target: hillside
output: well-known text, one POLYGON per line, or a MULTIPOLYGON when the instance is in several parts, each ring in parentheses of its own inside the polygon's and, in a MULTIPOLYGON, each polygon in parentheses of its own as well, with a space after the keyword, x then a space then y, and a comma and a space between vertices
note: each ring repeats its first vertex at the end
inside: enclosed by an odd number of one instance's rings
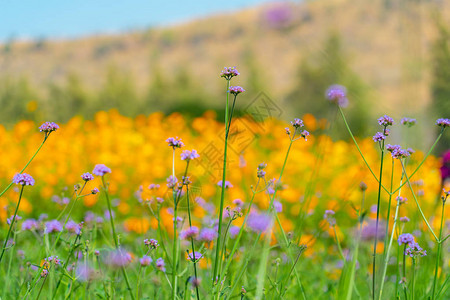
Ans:
MULTIPOLYGON (((115 35, 93 36, 71 40, 14 41, 4 45, 0 55, 0 77, 27 77, 37 89, 50 84, 62 84, 70 73, 78 75, 86 86, 94 90, 104 83, 106 70, 113 66, 129 77, 138 88, 139 93, 144 93, 157 68, 169 76, 179 69, 183 69, 209 91, 215 93, 220 88, 217 74, 223 66, 237 65, 242 74, 248 74, 250 63, 257 66, 265 85, 264 91, 274 99, 282 99, 296 83, 295 76, 302 59, 321 51, 324 40, 331 31, 341 34, 345 52, 350 60, 351 67, 369 86, 372 99, 377 99, 376 111, 390 111, 407 104, 411 113, 417 113, 425 107, 429 100, 429 50, 435 35, 434 19, 438 10, 445 20, 450 20, 450 5, 444 1, 437 4, 421 1, 394 1, 388 6, 389 1, 319 0, 300 3, 266 5, 238 12, 211 16, 198 20, 165 28, 151 28, 144 32, 133 32, 115 35)), ((260 92, 248 90, 250 97, 260 92)), ((245 80, 242 76, 240 84, 245 85, 245 80)))

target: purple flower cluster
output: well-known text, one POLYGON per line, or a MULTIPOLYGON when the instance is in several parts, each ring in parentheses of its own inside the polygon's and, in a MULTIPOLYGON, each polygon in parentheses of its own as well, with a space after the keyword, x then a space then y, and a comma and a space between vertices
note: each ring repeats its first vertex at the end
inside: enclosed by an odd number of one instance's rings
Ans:
POLYGON ((386 115, 383 116, 378 119, 378 124, 385 127, 390 126, 392 126, 394 124, 394 120, 390 117, 386 115))
POLYGON ((231 86, 229 89, 229 93, 234 95, 236 96, 241 93, 245 92, 245 90, 240 86, 231 86))
POLYGON ((57 220, 52 220, 45 223, 45 231, 46 233, 61 232, 63 229, 63 227, 61 223, 57 220))
POLYGON ((373 137, 373 141, 376 142, 380 142, 386 139, 386 135, 385 134, 381 132, 377 132, 373 137))
POLYGON ((195 251, 196 252, 189 252, 188 256, 191 261, 196 261, 200 260, 203 256, 204 255, 199 252, 195 251))
POLYGON ((48 134, 59 129, 59 127, 56 123, 52 122, 45 122, 39 127, 39 131, 48 134))
POLYGON ((76 233, 74 234, 79 235, 81 232, 81 225, 77 223, 72 220, 70 220, 66 223, 65 227, 67 231, 71 233, 76 233))
POLYGON ((415 150, 410 149, 404 150, 406 149, 396 148, 398 149, 394 149, 391 154, 393 158, 398 159, 406 158, 407 157, 411 155, 414 151, 415 150))
POLYGON ((159 258, 157 259, 155 264, 157 269, 163 272, 165 272, 166 271, 165 266, 165 260, 164 262, 163 258, 159 258))
POLYGON ((414 242, 412 242, 408 244, 408 246, 405 251, 405 255, 407 255, 413 258, 419 257, 423 257, 427 255, 427 252, 420 247, 418 243, 414 242))
POLYGON ((267 164, 263 163, 260 163, 257 168, 257 177, 260 178, 264 178, 266 173, 264 170, 266 168, 267 164))
POLYGON ((410 127, 416 124, 416 119, 410 118, 406 118, 406 117, 401 119, 401 124, 410 127))
POLYGON ((304 130, 300 133, 300 135, 303 139, 304 138, 305 141, 307 141, 307 138, 310 134, 308 131, 304 130))
POLYGON ((198 235, 198 240, 204 242, 210 242, 216 239, 218 235, 217 230, 216 230, 209 228, 203 228, 200 232, 199 237, 198 235))
POLYGON ((191 226, 191 227, 187 229, 180 232, 179 237, 181 239, 186 240, 192 238, 193 238, 198 235, 199 231, 198 227, 194 226, 191 226))
POLYGON ((291 125, 295 128, 296 128, 296 129, 304 126, 304 122, 301 119, 295 118, 294 121, 291 121, 291 125))
POLYGON ((24 173, 20 174, 16 174, 13 178, 13 183, 20 185, 25 186, 27 185, 32 186, 35 184, 35 180, 34 179, 31 175, 24 173))
POLYGON ((107 165, 101 164, 96 164, 94 168, 92 173, 95 175, 99 176, 103 176, 108 173, 111 173, 111 169, 106 166, 107 165))
POLYGON ((407 199, 408 198, 399 196, 395 199, 399 202, 401 203, 399 204, 405 204, 407 201, 407 199))
POLYGON ((181 139, 182 138, 174 137, 176 138, 171 137, 166 140, 166 141, 170 147, 174 148, 172 149, 180 148, 184 146, 184 144, 181 139))
POLYGON ((37 221, 33 219, 28 219, 22 222, 21 230, 33 230, 37 229, 39 225, 37 221))
POLYGON ((94 179, 93 175, 88 172, 85 173, 81 175, 82 180, 86 181, 86 182, 90 181, 94 179))
POLYGON ((401 222, 406 223, 410 221, 410 219, 408 217, 404 216, 405 217, 400 217, 399 220, 401 222))
POLYGON ((441 127, 445 128, 450 126, 450 119, 446 118, 439 118, 438 120, 437 118, 436 125, 437 125, 441 127))
POLYGON ((347 90, 344 86, 336 84, 332 85, 327 89, 326 94, 326 98, 330 101, 336 103, 337 105, 341 107, 345 107, 348 105, 347 90))
POLYGON ((271 218, 269 215, 262 213, 253 212, 249 214, 248 218, 247 225, 252 231, 259 232, 263 232, 267 229, 270 224, 271 220, 271 218))
POLYGON ((414 243, 414 236, 412 234, 408 233, 404 233, 399 236, 398 241, 399 245, 400 245, 404 244, 409 245, 413 243, 414 243))
POLYGON ((120 250, 115 250, 110 253, 107 259, 106 263, 114 267, 122 267, 128 265, 132 260, 132 258, 130 254, 126 252, 124 252, 120 250))
MULTIPOLYGON (((225 181, 225 188, 232 188, 233 186, 229 181, 225 181)), ((222 180, 221 180, 216 184, 220 187, 222 187, 222 180)))
POLYGON ((176 185, 178 181, 178 178, 177 180, 176 176, 171 175, 167 178, 166 183, 167 181, 167 187, 170 188, 174 188, 176 185))
POLYGON ((334 217, 335 213, 333 210, 325 210, 325 212, 323 218, 329 222, 330 226, 334 226, 336 225, 336 221, 334 217))
POLYGON ((196 158, 200 157, 196 150, 188 151, 190 150, 183 150, 181 154, 181 160, 187 160, 187 161, 196 159, 196 158))
POLYGON ((236 67, 225 67, 221 72, 220 76, 226 79, 226 80, 230 80, 233 77, 240 75, 241 74, 237 71, 236 67))
POLYGON ((99 189, 95 187, 95 189, 94 187, 91 191, 92 194, 96 194, 99 193, 99 189))
POLYGON ((140 265, 143 267, 145 267, 149 266, 152 262, 153 261, 151 257, 146 255, 145 255, 138 261, 140 261, 140 265))
POLYGON ((151 249, 156 249, 159 245, 157 240, 153 239, 145 239, 143 243, 151 249))

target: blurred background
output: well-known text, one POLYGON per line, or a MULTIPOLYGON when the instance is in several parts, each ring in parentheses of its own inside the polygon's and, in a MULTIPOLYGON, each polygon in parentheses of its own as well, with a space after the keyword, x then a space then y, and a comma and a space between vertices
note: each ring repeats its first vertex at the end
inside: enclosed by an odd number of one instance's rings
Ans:
MULTIPOLYGON (((392 138, 419 149, 426 149, 437 134, 436 117, 450 117, 450 3, 442 0, 362 0, 266 1, 261 0, 201 1, 79 1, 75 2, 47 1, 5 1, 0 4, 0 123, 8 129, 21 120, 67 122, 76 115, 90 121, 97 111, 115 109, 122 115, 132 117, 159 111, 165 114, 180 112, 187 118, 197 117, 209 110, 215 110, 217 119, 222 120, 224 105, 224 82, 218 76, 224 66, 236 66, 241 73, 234 83, 242 86, 248 91, 239 99, 238 108, 242 111, 263 93, 281 109, 277 117, 287 120, 307 113, 336 122, 333 132, 333 139, 349 139, 336 112, 324 98, 325 91, 330 84, 342 84, 348 88, 350 104, 346 111, 354 133, 361 137, 372 136, 376 128, 376 118, 383 114, 391 115, 398 123, 402 117, 417 118, 418 124, 414 134, 399 131, 392 138)), ((434 153, 438 155, 450 144, 447 138, 434 153)))

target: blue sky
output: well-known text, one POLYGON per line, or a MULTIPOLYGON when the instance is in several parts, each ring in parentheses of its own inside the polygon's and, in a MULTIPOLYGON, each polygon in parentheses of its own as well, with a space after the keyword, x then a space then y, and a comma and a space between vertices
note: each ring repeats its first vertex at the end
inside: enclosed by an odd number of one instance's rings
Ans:
POLYGON ((266 2, 274 2, 269 0, 204 0, 176 1, 130 0, 126 1, 112 0, 80 0, 76 1, 56 0, 0 0, 0 42, 13 38, 70 38, 99 33, 118 32, 158 25, 166 25, 181 22, 221 11, 230 11, 266 2))

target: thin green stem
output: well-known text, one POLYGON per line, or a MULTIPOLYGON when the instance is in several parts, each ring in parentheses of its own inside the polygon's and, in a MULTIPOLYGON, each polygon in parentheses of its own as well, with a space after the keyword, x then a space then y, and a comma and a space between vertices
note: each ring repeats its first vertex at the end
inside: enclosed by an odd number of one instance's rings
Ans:
MULTIPOLYGON (((394 174, 394 162, 395 162, 394 158, 391 158, 392 162, 391 171, 390 190, 388 202, 388 208, 386 221, 386 225, 385 240, 384 245, 386 245, 388 241, 387 240, 389 233, 390 214, 392 197, 394 174)), ((384 248, 384 255, 386 255, 386 251, 387 249, 385 246, 384 248)))
MULTIPOLYGON (((382 186, 383 164, 384 158, 384 139, 381 143, 381 153, 380 168, 379 183, 377 201, 377 212, 376 223, 375 238, 374 242, 373 259, 373 265, 372 292, 372 298, 375 299, 376 289, 376 254, 378 239, 379 216, 380 212, 381 188, 382 186)), ((386 130, 386 127, 385 127, 383 132, 387 131, 386 130)))
MULTIPOLYGON (((339 110, 344 122, 347 129, 359 153, 364 161, 366 165, 377 182, 381 184, 381 179, 378 179, 365 158, 349 126, 346 119, 341 107, 339 107, 339 110)), ((385 191, 389 193, 389 191, 382 185, 381 185, 385 191)))
MULTIPOLYGON (((196 280, 198 280, 197 270, 196 266, 195 251, 194 242, 192 237, 191 237, 192 257, 195 279, 196 280)), ((191 229, 192 227, 191 214, 190 208, 189 193, 189 189, 187 184, 186 186, 186 192, 188 208, 188 213, 189 225, 191 229)), ((198 283, 197 282, 193 285, 195 286, 197 300, 199 300, 200 299, 198 287, 198 283)))
MULTIPOLYGON (((40 145, 37 150, 31 158, 19 173, 20 174, 22 174, 28 166, 36 156, 44 144, 47 139, 49 135, 46 134, 44 138, 44 139, 40 145)), ((11 183, 0 193, 0 197, 12 186, 13 182, 9 182, 11 183)))
POLYGON ((436 240, 437 241, 439 242, 439 239, 434 232, 424 214, 421 208, 414 191, 412 185, 411 185, 409 177, 406 172, 403 162, 401 161, 402 168, 406 179, 409 186, 414 199, 417 206, 421 215, 427 226, 436 240))
MULTIPOLYGON (((437 253, 436 261, 434 278, 433 282, 432 295, 432 300, 436 299, 435 298, 435 295, 437 283, 438 275, 438 271, 440 263, 440 258, 442 243, 439 242, 437 246, 438 246, 437 253)), ((440 226, 439 239, 440 241, 442 237, 443 227, 444 215, 445 201, 442 201, 442 210, 440 226)))
POLYGON ((343 253, 340 243, 337 233, 335 224, 334 226, 333 224, 333 229, 335 236, 336 241, 338 249, 339 252, 343 260, 344 265, 346 263, 346 259, 344 254, 343 253))
POLYGON ((3 245, 1 254, 0 255, 0 262, 1 262, 5 252, 8 241, 10 235, 16 219, 17 214, 20 204, 23 193, 24 187, 24 185, 22 185, 19 196, 19 199, 12 219, 3 245))
POLYGON ((407 286, 405 280, 406 282, 406 245, 407 247, 406 243, 404 246, 403 253, 403 281, 403 287, 404 291, 405 299, 407 299, 407 286))
POLYGON ((220 254, 221 244, 222 223, 223 217, 223 212, 225 193, 226 186, 225 185, 227 161, 228 136, 229 132, 228 120, 229 110, 229 94, 230 80, 227 80, 226 108, 225 111, 225 127, 226 131, 225 133, 224 152, 223 165, 222 182, 220 203, 219 210, 218 236, 217 238, 216 247, 215 259, 213 272, 212 285, 219 281, 218 274, 220 254))
POLYGON ((411 296, 412 300, 414 300, 415 296, 415 272, 416 262, 416 258, 413 257, 412 260, 412 281, 411 296))

